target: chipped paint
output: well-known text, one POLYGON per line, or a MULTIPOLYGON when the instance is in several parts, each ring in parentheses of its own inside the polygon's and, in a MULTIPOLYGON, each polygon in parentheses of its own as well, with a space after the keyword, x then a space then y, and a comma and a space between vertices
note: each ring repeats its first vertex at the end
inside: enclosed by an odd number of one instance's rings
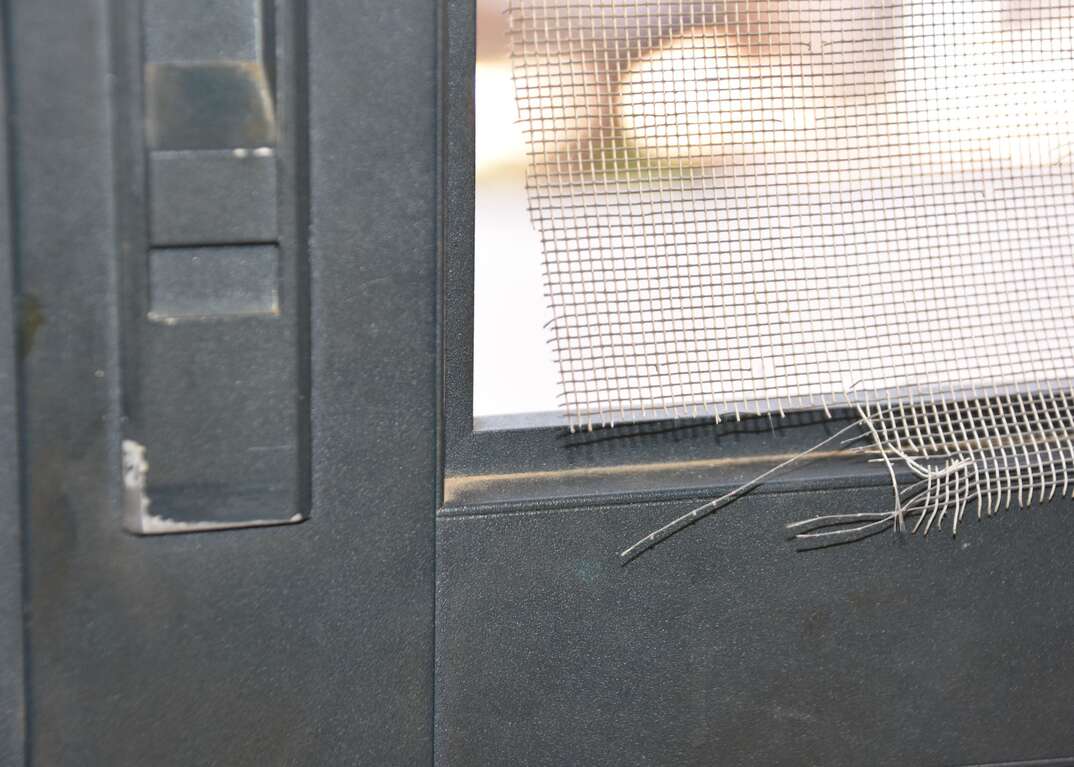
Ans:
POLYGON ((122 446, 123 508, 125 530, 138 535, 157 535, 272 526, 302 522, 306 518, 300 513, 296 513, 286 520, 251 520, 231 522, 219 521, 185 521, 166 518, 150 512, 151 500, 147 492, 147 481, 149 466, 146 447, 137 441, 124 438, 122 446))
POLYGON ((125 526, 132 531, 140 531, 142 520, 149 516, 150 500, 146 492, 146 480, 149 467, 145 446, 133 440, 123 439, 122 447, 123 509, 125 526))
POLYGON ((291 524, 302 522, 305 518, 300 514, 296 514, 286 520, 254 520, 239 522, 226 522, 206 521, 190 522, 168 519, 157 515, 145 514, 141 517, 139 529, 132 531, 142 535, 158 535, 184 533, 216 531, 257 527, 277 526, 283 524, 291 524))

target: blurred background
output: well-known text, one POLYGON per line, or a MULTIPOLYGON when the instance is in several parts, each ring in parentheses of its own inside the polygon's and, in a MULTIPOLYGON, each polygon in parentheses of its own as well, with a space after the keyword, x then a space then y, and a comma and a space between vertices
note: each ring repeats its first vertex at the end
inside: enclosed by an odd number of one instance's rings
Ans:
MULTIPOLYGON (((1074 14, 1067 0, 652 0, 531 2, 512 12, 517 66, 509 58, 508 0, 477 0, 474 411, 480 425, 510 424, 499 416, 557 412, 561 387, 549 340, 544 257, 554 264, 550 289, 561 309, 560 325, 585 327, 584 341, 559 340, 565 377, 587 391, 623 390, 643 413, 661 403, 692 408, 699 401, 739 402, 741 383, 766 402, 831 395, 862 376, 862 360, 882 352, 886 377, 865 383, 875 390, 917 388, 951 380, 975 385, 995 375, 1006 383, 1052 377, 1053 369, 1020 365, 1018 320, 1057 335, 1055 350, 1068 348, 1067 313, 1048 286, 1022 278, 1052 261, 1065 265, 1074 234, 1059 211, 1074 207, 1069 166, 1074 142, 1074 14), (552 247, 544 255, 528 212, 526 127, 531 138, 537 194, 552 247), (882 316, 894 337, 915 339, 897 361, 857 331, 882 316), (1025 288, 1001 313, 992 306, 991 285, 1025 288), (601 233, 584 245, 586 257, 602 267, 582 270, 571 230, 601 233), (927 299, 921 282, 941 265, 948 272, 934 287, 957 298, 927 299), (648 189, 673 202, 670 213, 649 204, 648 189), (650 352, 624 354, 623 347, 644 338, 650 352), (1045 217, 1056 223, 1045 234, 1033 223, 1045 217), (689 256, 710 287, 680 261, 689 256), (661 370, 656 390, 648 384, 652 370, 661 370), (861 316, 847 313, 847 295, 861 316), (666 320, 657 333, 650 318, 666 320), (637 309, 623 310, 628 295, 637 309)), ((1074 286, 1074 276, 1055 266, 1050 283, 1074 286)), ((1052 354, 1049 362, 1066 369, 1066 352, 1052 354)))
POLYGON ((528 213, 525 184, 527 160, 525 140, 518 119, 508 48, 506 9, 510 0, 477 0, 476 127, 475 280, 474 379, 474 414, 477 427, 510 424, 499 416, 533 413, 555 414, 557 410, 557 374, 545 326, 549 318, 544 294, 541 247, 528 213))

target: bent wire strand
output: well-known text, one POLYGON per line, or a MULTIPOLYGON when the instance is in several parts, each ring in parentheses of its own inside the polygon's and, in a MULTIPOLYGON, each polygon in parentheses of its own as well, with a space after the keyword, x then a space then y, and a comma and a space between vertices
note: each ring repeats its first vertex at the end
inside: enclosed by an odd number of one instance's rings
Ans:
MULTIPOLYGON (((1067 494, 1074 457, 1070 392, 1074 377, 1074 7, 1066 0, 608 0, 509 0, 508 21, 519 123, 528 143, 530 217, 542 243, 552 342, 566 420, 574 429, 647 418, 784 412, 826 407, 839 398, 843 380, 864 379, 854 406, 893 485, 894 507, 871 515, 817 518, 794 528, 803 540, 823 541, 907 524, 924 533, 950 523, 953 533, 971 506, 979 517, 1067 494), (902 469, 916 480, 901 488, 902 469)), ((627 560, 790 467, 802 455, 662 527, 621 553, 627 560)))

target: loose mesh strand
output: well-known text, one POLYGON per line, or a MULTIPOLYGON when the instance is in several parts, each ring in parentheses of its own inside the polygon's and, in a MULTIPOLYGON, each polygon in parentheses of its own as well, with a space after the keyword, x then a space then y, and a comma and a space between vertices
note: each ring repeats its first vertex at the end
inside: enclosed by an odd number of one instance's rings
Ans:
POLYGON ((979 515, 1048 499, 1069 489, 1072 361, 1074 357, 1074 53, 1074 7, 1057 0, 512 0, 508 13, 519 117, 528 140, 530 213, 542 243, 552 345, 560 373, 561 405, 572 429, 656 417, 734 416, 848 405, 857 411, 873 457, 911 472, 916 482, 896 491, 894 509, 830 530, 830 518, 809 521, 803 536, 869 532, 884 527, 956 525, 970 507, 979 515))

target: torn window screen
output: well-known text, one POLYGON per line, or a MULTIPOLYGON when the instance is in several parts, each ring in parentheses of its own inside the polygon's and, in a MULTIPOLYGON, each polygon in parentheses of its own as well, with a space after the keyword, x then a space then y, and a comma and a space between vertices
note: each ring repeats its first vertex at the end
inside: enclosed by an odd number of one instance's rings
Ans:
POLYGON ((1070 156, 1074 135, 1074 10, 1067 2, 980 0, 620 0, 514 0, 507 15, 519 120, 528 145, 531 218, 540 238, 551 319, 550 330, 564 412, 571 425, 585 427, 647 417, 718 416, 822 407, 848 399, 872 403, 977 401, 1064 388, 1074 359, 1074 180, 1070 156))

